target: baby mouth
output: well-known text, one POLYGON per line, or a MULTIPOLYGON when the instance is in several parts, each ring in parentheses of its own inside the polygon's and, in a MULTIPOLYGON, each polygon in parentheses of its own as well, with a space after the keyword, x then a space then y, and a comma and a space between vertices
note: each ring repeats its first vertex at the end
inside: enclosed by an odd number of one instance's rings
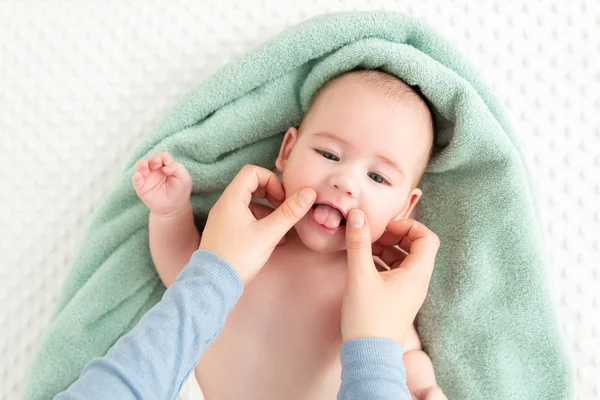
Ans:
POLYGON ((316 222, 324 226, 329 229, 336 229, 346 224, 346 220, 343 216, 340 211, 328 205, 324 204, 314 204, 312 208, 313 217, 316 222))

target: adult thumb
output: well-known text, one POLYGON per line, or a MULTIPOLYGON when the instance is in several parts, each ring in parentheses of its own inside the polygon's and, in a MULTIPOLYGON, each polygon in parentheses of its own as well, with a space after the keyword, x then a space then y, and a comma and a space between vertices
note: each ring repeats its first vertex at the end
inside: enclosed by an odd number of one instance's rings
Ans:
POLYGON ((358 209, 354 209, 349 214, 347 219, 346 230, 347 264, 349 277, 354 277, 358 279, 372 274, 377 271, 374 262, 372 252, 370 231, 368 225, 365 214, 358 209))
POLYGON ((310 209, 316 199, 316 192, 310 188, 305 188, 288 198, 274 211, 259 222, 265 229, 266 234, 272 237, 274 243, 278 243, 281 238, 301 219, 303 218, 310 209))

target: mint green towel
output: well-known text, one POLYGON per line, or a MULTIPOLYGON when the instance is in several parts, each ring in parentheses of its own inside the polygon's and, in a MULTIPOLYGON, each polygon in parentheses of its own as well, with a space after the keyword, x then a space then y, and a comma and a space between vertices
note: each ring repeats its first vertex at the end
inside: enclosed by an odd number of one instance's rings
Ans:
POLYGON ((164 290, 150 258, 148 234, 148 210, 136 195, 131 182, 135 161, 152 153, 169 151, 189 169, 194 181, 192 201, 200 227, 210 208, 243 164, 250 163, 272 168, 286 128, 299 125, 315 91, 333 76, 357 67, 383 69, 420 88, 434 107, 437 150, 420 184, 423 194, 419 218, 442 239, 429 293, 416 322, 425 349, 432 359, 438 382, 450 399, 562 399, 572 397, 572 375, 550 299, 547 282, 547 255, 531 182, 517 138, 496 97, 452 44, 423 22, 391 11, 338 13, 319 16, 291 28, 223 68, 191 91, 164 117, 130 159, 120 181, 97 210, 76 255, 54 315, 44 335, 27 380, 25 399, 47 399, 70 385, 92 357, 103 355, 118 338, 134 327, 140 317, 160 299, 164 290))

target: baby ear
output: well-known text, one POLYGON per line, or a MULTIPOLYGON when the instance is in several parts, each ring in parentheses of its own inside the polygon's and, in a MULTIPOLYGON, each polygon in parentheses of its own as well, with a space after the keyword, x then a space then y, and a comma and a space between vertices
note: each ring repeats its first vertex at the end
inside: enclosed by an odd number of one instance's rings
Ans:
POLYGON ((275 162, 275 166, 279 172, 283 172, 286 163, 289 157, 293 147, 296 142, 298 135, 298 130, 294 127, 290 127, 286 133, 282 142, 280 149, 279 154, 275 162))
POLYGON ((422 195, 422 191, 418 188, 413 188, 410 193, 407 200, 405 205, 398 215, 392 220, 395 221, 408 218, 408 217, 418 202, 422 195))

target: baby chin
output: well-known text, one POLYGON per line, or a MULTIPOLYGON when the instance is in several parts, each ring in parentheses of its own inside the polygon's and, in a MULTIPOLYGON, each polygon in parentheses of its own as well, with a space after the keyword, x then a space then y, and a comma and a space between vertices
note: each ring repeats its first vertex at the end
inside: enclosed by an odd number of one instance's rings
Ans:
POLYGON ((328 253, 346 250, 345 235, 345 225, 343 225, 334 230, 329 229, 317 223, 312 216, 312 210, 295 225, 295 229, 300 239, 306 247, 316 252, 323 253, 328 253))

